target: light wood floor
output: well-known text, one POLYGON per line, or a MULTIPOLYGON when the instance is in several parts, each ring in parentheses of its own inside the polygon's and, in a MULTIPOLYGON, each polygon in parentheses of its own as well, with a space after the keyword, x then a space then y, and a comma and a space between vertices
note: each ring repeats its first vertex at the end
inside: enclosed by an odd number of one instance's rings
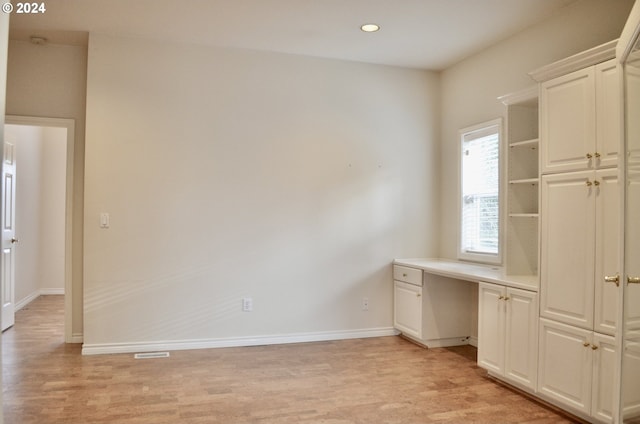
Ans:
POLYGON ((475 349, 471 347, 443 349, 422 349, 398 337, 389 337, 286 345, 170 352, 170 358, 135 360, 131 354, 82 357, 79 345, 64 345, 63 340, 63 296, 42 296, 17 313, 15 326, 2 335, 2 350, 4 418, 6 424, 91 423, 225 423, 323 423, 327 424, 428 423, 567 423, 567 418, 504 387, 485 377, 485 373, 475 365, 475 349))

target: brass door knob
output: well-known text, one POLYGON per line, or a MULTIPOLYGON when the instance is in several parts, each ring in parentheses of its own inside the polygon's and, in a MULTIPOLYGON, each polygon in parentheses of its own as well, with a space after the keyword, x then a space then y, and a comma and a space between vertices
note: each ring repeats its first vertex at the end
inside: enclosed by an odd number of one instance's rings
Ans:
POLYGON ((640 284, 640 277, 634 277, 628 276, 627 279, 627 283, 630 284, 640 284))
POLYGON ((615 283, 617 287, 618 285, 619 287, 619 283, 620 277, 619 279, 619 274, 614 275, 616 276, 606 276, 604 277, 604 281, 610 283, 615 283))

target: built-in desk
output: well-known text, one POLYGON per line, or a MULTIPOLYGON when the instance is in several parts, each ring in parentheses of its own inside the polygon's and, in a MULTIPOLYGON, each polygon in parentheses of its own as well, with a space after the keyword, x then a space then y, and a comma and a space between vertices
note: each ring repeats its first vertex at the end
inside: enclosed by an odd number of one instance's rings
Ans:
POLYGON ((502 267, 483 265, 465 262, 442 259, 424 258, 413 258, 411 259, 398 259, 394 260, 394 264, 423 270, 425 273, 478 283, 479 282, 487 282, 505 286, 529 290, 537 292, 539 285, 537 276, 523 275, 507 275, 502 267))
POLYGON ((492 374, 524 390, 534 392, 536 385, 538 302, 538 276, 508 276, 501 267, 482 265, 450 260, 414 258, 393 260, 394 297, 394 326, 407 337, 427 347, 440 347, 471 344, 478 347, 478 364, 492 374))

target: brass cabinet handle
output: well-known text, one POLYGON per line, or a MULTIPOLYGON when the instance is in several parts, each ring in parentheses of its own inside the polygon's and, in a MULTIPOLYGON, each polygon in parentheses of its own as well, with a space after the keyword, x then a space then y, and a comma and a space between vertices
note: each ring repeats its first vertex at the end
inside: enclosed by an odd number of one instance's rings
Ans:
POLYGON ((601 183, 597 180, 594 180, 593 184, 596 186, 599 186, 600 184, 601 183))
POLYGON ((598 152, 595 152, 595 156, 596 158, 600 158, 601 156, 602 155, 598 152))
POLYGON ((404 276, 402 277, 407 277, 407 274, 405 273, 401 274, 404 276))
POLYGON ((16 238, 12 238, 11 241, 12 244, 18 243, 19 241, 20 240, 16 238))
POLYGON ((620 282, 619 274, 615 273, 617 274, 614 276, 606 276, 604 277, 604 281, 610 283, 615 283, 617 287, 618 285, 619 287, 619 280, 620 282))
POLYGON ((593 346, 592 344, 591 349, 595 351, 596 350, 598 349, 598 346, 594 345, 593 346))
POLYGON ((510 300, 510 297, 506 296, 504 298, 505 302, 506 301, 510 300))
POLYGON ((630 284, 640 284, 640 277, 635 277, 627 276, 627 283, 630 284))
POLYGON ((587 180, 586 183, 586 184, 588 187, 592 186, 593 183, 591 181, 587 180))
POLYGON ((416 297, 421 297, 421 294, 420 293, 416 293, 416 297))
POLYGON ((590 343, 588 341, 584 341, 586 342, 583 342, 583 346, 586 347, 590 346, 590 343))
POLYGON ((593 156, 591 155, 593 154, 587 153, 586 156, 587 159, 592 159, 593 156))
POLYGON ((501 295, 502 296, 499 296, 498 300, 504 300, 505 298, 505 297, 501 295))

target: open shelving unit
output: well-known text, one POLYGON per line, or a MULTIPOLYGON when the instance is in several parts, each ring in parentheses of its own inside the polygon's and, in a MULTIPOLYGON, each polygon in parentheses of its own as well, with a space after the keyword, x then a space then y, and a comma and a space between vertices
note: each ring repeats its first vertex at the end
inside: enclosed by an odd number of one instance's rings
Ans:
POLYGON ((537 281, 539 265, 539 168, 538 109, 538 87, 533 87, 523 91, 503 96, 498 99, 507 107, 507 156, 506 165, 506 214, 505 261, 506 273, 537 281))

